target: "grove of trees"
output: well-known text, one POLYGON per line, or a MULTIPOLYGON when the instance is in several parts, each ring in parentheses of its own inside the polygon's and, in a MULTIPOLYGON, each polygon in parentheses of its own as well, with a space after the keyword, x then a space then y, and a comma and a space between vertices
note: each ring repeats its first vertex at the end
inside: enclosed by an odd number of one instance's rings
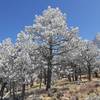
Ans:
POLYGON ((26 26, 24 30, 19 33, 18 32, 17 38, 15 43, 12 42, 10 38, 8 38, 4 40, 0 43, 0 94, 1 98, 0 100, 3 100, 4 93, 4 89, 7 88, 7 91, 10 91, 10 96, 13 95, 13 100, 15 100, 16 96, 16 90, 17 92, 19 87, 21 90, 21 99, 19 100, 24 100, 25 92, 25 88, 27 84, 31 86, 32 86, 35 81, 39 81, 40 85, 40 89, 43 82, 47 91, 50 89, 53 84, 52 83, 56 80, 63 78, 68 78, 69 82, 76 81, 81 81, 81 76, 83 75, 87 75, 87 78, 90 82, 92 79, 92 75, 95 74, 97 78, 100 69, 100 65, 98 64, 99 58, 99 50, 95 44, 91 41, 86 40, 82 39, 79 35, 79 31, 78 27, 69 27, 67 22, 66 15, 62 13, 60 9, 58 8, 54 8, 48 7, 48 9, 44 10, 41 15, 37 16, 35 16, 34 24, 30 26, 26 26))

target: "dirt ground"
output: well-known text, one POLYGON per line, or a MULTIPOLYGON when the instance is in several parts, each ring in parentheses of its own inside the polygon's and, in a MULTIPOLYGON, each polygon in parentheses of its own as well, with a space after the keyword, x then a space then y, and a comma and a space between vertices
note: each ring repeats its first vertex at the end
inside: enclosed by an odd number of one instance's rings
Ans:
MULTIPOLYGON (((94 96, 92 97, 96 96, 100 96, 100 79, 98 78, 99 79, 93 78, 95 79, 91 79, 93 80, 89 82, 89 81, 86 80, 88 79, 84 79, 80 82, 73 82, 69 83, 66 79, 59 80, 55 82, 54 86, 52 88, 49 92, 46 92, 44 88, 42 87, 41 91, 39 93, 35 93, 30 95, 25 99, 28 100, 86 100, 85 98, 89 97, 90 96, 94 96)), ((37 86, 37 91, 39 90, 37 86)), ((34 89, 30 89, 31 91, 34 89)))

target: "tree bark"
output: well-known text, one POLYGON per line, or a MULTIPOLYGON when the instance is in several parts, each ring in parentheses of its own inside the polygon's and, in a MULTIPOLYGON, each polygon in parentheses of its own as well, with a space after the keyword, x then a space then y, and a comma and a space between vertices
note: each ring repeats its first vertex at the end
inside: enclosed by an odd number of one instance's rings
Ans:
POLYGON ((33 79, 31 79, 30 85, 31 89, 33 85, 33 79))
POLYGON ((51 67, 48 67, 47 78, 46 90, 48 91, 49 88, 51 88, 51 76, 52 74, 51 67))
POLYGON ((52 37, 50 37, 49 44, 50 45, 49 50, 49 54, 50 52, 48 59, 48 65, 47 78, 46 90, 48 91, 49 88, 51 88, 51 82, 52 70, 52 57, 53 59, 52 50, 52 37))
POLYGON ((4 92, 5 86, 8 84, 5 82, 1 84, 3 85, 2 86, 0 91, 1 99, 2 100, 3 100, 4 92))
POLYGON ((74 74, 72 74, 72 80, 75 81, 74 76, 74 74))
POLYGON ((79 68, 79 73, 80 79, 79 77, 80 81, 82 80, 81 73, 81 68, 79 68))
POLYGON ((75 81, 79 80, 78 79, 78 76, 76 66, 75 68, 75 81))
POLYGON ((69 73, 68 78, 68 79, 71 83, 71 77, 69 73))
POLYGON ((11 96, 11 80, 10 82, 10 98, 11 96))
POLYGON ((88 66, 88 80, 91 81, 91 68, 92 67, 88 66))
POLYGON ((44 70, 44 82, 45 86, 47 82, 47 72, 45 68, 44 70))
POLYGON ((43 75, 42 74, 42 70, 41 68, 40 75, 40 90, 42 85, 42 81, 43 75))
POLYGON ((96 78, 98 78, 98 72, 96 72, 94 73, 96 78))
POLYGON ((23 83, 22 86, 22 97, 21 95, 22 99, 23 100, 24 100, 25 94, 25 83, 23 83))
POLYGON ((13 82, 13 100, 15 100, 15 82, 13 82))

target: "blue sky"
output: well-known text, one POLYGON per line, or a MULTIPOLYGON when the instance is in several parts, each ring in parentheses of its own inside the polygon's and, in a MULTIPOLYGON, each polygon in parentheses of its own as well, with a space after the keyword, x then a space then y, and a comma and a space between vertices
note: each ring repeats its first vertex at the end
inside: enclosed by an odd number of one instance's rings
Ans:
POLYGON ((67 14, 67 18, 68 26, 78 26, 80 30, 80 36, 86 39, 90 39, 91 40, 95 37, 96 33, 100 32, 100 0, 0 0, 0 41, 8 37, 11 37, 14 42, 15 42, 17 33, 24 29, 24 26, 27 25, 32 25, 34 18, 34 16, 35 14, 40 15, 42 11, 48 7, 49 5, 52 7, 59 7, 62 11, 62 12, 67 14))

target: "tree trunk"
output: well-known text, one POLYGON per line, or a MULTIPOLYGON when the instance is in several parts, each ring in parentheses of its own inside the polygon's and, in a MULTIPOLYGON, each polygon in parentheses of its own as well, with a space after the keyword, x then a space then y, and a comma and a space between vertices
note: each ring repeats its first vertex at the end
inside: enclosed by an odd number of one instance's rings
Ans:
POLYGON ((80 81, 82 80, 81 73, 81 69, 79 67, 79 73, 80 79, 79 77, 80 81))
POLYGON ((75 65, 75 81, 79 80, 78 79, 77 67, 75 65))
POLYGON ((48 91, 49 88, 51 88, 51 82, 52 70, 52 57, 53 59, 52 50, 52 37, 50 37, 49 44, 50 46, 49 51, 50 53, 48 59, 48 65, 47 78, 46 90, 48 91))
POLYGON ((71 77, 69 73, 68 78, 68 79, 71 83, 71 77))
POLYGON ((51 88, 51 78, 52 72, 50 67, 48 67, 47 78, 46 90, 48 91, 49 88, 51 88))
POLYGON ((74 81, 77 81, 78 79, 78 75, 76 65, 73 66, 74 72, 74 81))
POLYGON ((80 79, 79 77, 80 81, 82 81, 81 72, 80 75, 80 79))
POLYGON ((45 68, 44 70, 44 82, 45 86, 47 82, 47 72, 45 68))
POLYGON ((15 100, 15 82, 13 82, 13 100, 15 100))
POLYGON ((25 83, 23 83, 22 86, 22 100, 24 100, 25 94, 25 83))
POLYGON ((91 69, 89 65, 88 68, 88 80, 91 81, 91 69))
POLYGON ((72 80, 75 81, 74 76, 74 74, 72 74, 72 80))
POLYGON ((98 78, 98 72, 96 72, 94 73, 96 78, 98 78))
POLYGON ((32 89, 33 84, 33 80, 31 78, 30 86, 32 89))
POLYGON ((4 92, 5 87, 7 83, 5 81, 3 84, 2 82, 1 92, 0 90, 1 100, 3 100, 4 92))
POLYGON ((10 82, 10 98, 11 96, 11 80, 10 82))
POLYGON ((42 82, 42 78, 43 78, 42 74, 42 70, 41 68, 40 77, 40 88, 41 90, 42 82))

